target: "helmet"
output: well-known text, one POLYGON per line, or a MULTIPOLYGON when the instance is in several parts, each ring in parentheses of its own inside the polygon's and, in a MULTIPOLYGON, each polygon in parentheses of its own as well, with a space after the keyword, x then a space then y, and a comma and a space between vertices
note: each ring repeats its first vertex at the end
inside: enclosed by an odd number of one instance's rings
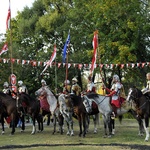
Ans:
POLYGON ((70 84, 70 81, 69 80, 65 80, 64 83, 65 84, 70 84))
POLYGON ((119 76, 118 75, 114 75, 113 78, 114 79, 118 81, 120 81, 119 76))
POLYGON ((3 86, 8 87, 9 86, 8 82, 4 82, 3 86))
POLYGON ((41 81, 42 84, 43 82, 46 86, 46 82, 43 78, 41 81))
POLYGON ((77 82, 79 81, 74 77, 72 80, 72 81, 77 82))
POLYGON ((19 80, 21 81, 18 81, 18 85, 21 86, 22 86, 23 82, 24 81, 19 80))

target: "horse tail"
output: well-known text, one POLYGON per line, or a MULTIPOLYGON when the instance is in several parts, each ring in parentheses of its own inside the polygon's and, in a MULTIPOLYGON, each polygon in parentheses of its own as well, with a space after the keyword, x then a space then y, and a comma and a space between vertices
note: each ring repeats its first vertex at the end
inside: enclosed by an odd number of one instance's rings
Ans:
POLYGON ((118 117, 120 124, 122 123, 123 115, 119 115, 118 117))

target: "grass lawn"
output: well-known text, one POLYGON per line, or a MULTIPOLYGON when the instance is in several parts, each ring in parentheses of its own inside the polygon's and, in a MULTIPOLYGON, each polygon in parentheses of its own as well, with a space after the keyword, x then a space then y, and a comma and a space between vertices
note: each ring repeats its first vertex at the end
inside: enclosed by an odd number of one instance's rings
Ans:
POLYGON ((16 131, 14 135, 10 135, 10 133, 11 129, 6 127, 4 135, 0 135, 0 149, 27 150, 47 150, 51 149, 56 150, 77 150, 81 149, 82 150, 86 150, 89 148, 93 150, 99 150, 97 149, 105 150, 109 149, 114 150, 126 149, 124 150, 139 149, 146 150, 150 149, 150 142, 146 142, 144 141, 145 137, 145 135, 140 137, 139 135, 138 137, 138 124, 135 119, 123 119, 122 124, 119 123, 118 119, 116 119, 116 133, 113 137, 109 138, 105 138, 103 137, 104 133, 102 118, 100 124, 98 127, 98 133, 96 134, 93 133, 94 126, 92 120, 90 125, 89 132, 87 133, 85 138, 81 137, 78 136, 79 130, 78 122, 74 119, 74 131, 75 135, 73 136, 67 136, 66 133, 66 123, 65 126, 65 133, 61 136, 60 133, 56 133, 52 136, 53 127, 51 123, 48 127, 45 123, 44 126, 44 131, 31 136, 32 126, 28 125, 23 133, 20 133, 20 128, 16 128, 16 131))

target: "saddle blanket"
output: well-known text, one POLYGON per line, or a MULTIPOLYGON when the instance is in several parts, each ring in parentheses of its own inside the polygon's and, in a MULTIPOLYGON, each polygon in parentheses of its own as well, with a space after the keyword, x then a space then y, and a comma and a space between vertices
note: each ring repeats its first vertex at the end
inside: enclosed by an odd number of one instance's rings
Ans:
POLYGON ((49 103, 48 103, 46 98, 42 98, 44 99, 40 99, 40 105, 43 111, 44 110, 48 112, 50 111, 49 103))

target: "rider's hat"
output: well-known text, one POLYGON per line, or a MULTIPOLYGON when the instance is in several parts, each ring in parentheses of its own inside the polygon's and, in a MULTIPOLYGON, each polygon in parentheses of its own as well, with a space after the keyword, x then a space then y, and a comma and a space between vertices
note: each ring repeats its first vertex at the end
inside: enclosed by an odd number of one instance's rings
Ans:
POLYGON ((43 82, 46 86, 46 82, 43 78, 41 81, 42 84, 43 82))
POLYGON ((8 82, 4 82, 3 86, 8 87, 9 86, 8 82))
POLYGON ((116 81, 120 81, 119 76, 115 74, 113 77, 113 79, 118 80, 116 81))
POLYGON ((79 81, 74 77, 72 80, 72 81, 77 82, 79 81))
POLYGON ((20 80, 19 82, 18 80, 18 84, 20 87, 23 83, 24 82, 20 80))

